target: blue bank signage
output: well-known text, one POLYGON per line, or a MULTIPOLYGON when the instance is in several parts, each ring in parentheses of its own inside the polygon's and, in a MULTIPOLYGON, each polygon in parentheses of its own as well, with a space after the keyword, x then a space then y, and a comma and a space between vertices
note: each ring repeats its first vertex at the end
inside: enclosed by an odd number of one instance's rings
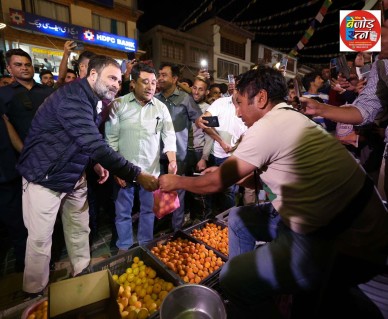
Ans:
POLYGON ((136 40, 124 37, 79 26, 73 25, 39 16, 26 12, 14 9, 10 9, 10 21, 12 26, 49 35, 83 42, 87 44, 103 46, 109 48, 122 51, 137 51, 137 47, 136 40))

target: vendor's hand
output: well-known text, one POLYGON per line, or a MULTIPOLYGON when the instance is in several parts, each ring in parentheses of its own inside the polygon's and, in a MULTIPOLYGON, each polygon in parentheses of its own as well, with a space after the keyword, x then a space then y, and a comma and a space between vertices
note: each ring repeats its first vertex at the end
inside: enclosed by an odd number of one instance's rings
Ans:
POLYGON ((117 184, 122 188, 125 188, 127 185, 126 181, 116 176, 114 176, 114 179, 117 184))
POLYGON ((207 165, 206 160, 202 159, 200 159, 197 164, 196 167, 196 171, 201 172, 206 169, 207 165))
POLYGON ((181 176, 177 175, 168 174, 164 174, 159 177, 159 186, 160 190, 167 192, 168 191, 173 191, 179 189, 180 189, 179 181, 181 178, 181 176))
POLYGON ((142 186, 145 190, 149 191, 153 191, 159 188, 158 179, 155 177, 147 173, 142 171, 138 176, 136 180, 136 182, 142 186))
POLYGON ((169 162, 168 169, 168 173, 170 174, 174 174, 174 176, 177 172, 177 168, 178 169, 176 160, 173 160, 169 162))
POLYGON ((101 184, 105 183, 106 181, 109 177, 109 171, 103 167, 99 164, 98 163, 94 165, 94 170, 97 174, 99 176, 98 183, 101 184))

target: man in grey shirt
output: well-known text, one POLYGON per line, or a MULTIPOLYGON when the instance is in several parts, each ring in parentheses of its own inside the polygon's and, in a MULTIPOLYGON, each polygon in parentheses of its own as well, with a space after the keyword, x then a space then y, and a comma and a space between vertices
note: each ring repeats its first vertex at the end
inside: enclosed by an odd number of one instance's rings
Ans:
MULTIPOLYGON (((194 122, 199 118, 202 113, 199 107, 195 102, 193 98, 185 92, 178 89, 177 84, 179 76, 179 66, 169 63, 162 63, 159 68, 158 81, 161 92, 154 96, 166 104, 171 116, 176 134, 177 151, 176 156, 178 169, 177 174, 180 175, 184 175, 185 169, 185 162, 187 154, 188 140, 189 131, 192 122, 194 122)), ((178 209, 173 212, 172 225, 174 231, 182 228, 184 221, 184 202, 185 190, 178 190, 180 205, 178 209)), ((167 173, 168 161, 165 154, 161 154, 161 173, 167 173)))

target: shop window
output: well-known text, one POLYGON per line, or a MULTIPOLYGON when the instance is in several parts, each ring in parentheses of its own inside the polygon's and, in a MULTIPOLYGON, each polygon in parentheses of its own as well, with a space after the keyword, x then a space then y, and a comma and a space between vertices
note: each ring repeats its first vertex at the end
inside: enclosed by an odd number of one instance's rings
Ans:
POLYGON ((264 59, 264 63, 271 63, 272 61, 272 50, 265 47, 264 48, 264 52, 263 57, 264 59))
MULTIPOLYGON (((46 17, 51 19, 68 23, 70 22, 70 17, 69 8, 70 7, 59 4, 43 0, 36 0, 33 2, 34 8, 34 13, 41 16, 46 17)), ((31 6, 26 6, 26 10, 27 12, 31 12, 31 6)))
POLYGON ((96 14, 92 14, 92 28, 96 30, 102 31, 114 34, 121 36, 126 37, 126 33, 125 24, 123 21, 118 21, 114 19, 107 18, 96 14))
POLYGON ((228 61, 221 59, 217 59, 217 76, 218 78, 227 80, 227 75, 229 74, 238 75, 239 73, 239 64, 228 61))
POLYGON ((184 45, 181 43, 177 42, 167 39, 162 39, 162 48, 161 53, 163 58, 166 58, 175 60, 181 62, 183 62, 184 56, 184 45))
POLYGON ((192 47, 190 48, 191 58, 191 62, 193 62, 199 64, 202 59, 208 60, 208 55, 207 51, 199 48, 192 47))
POLYGON ((243 60, 245 60, 245 43, 239 43, 221 36, 221 51, 222 53, 237 57, 243 60))

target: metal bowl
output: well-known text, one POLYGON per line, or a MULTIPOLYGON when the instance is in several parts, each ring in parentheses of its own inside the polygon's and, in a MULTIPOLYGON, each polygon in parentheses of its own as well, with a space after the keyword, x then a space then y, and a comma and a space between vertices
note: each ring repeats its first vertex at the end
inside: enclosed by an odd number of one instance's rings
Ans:
POLYGON ((202 285, 192 284, 188 284, 177 287, 171 291, 162 302, 160 310, 160 319, 226 319, 226 311, 222 300, 217 292, 212 289, 202 285))

